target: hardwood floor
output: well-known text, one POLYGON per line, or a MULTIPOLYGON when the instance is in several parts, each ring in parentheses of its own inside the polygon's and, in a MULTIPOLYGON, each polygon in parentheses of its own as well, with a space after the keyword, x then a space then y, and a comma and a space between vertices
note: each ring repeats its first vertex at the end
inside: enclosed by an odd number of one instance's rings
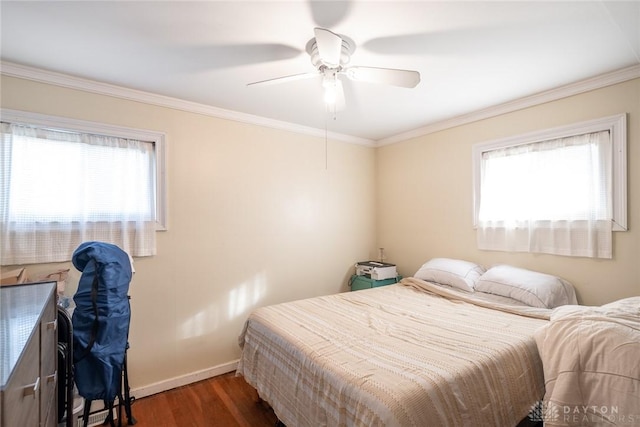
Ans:
MULTIPOLYGON (((277 418, 269 406, 258 398, 257 392, 240 377, 235 377, 235 373, 229 373, 151 396, 135 400, 132 405, 132 414, 136 421, 135 427, 211 427, 215 426, 226 427, 272 427, 276 424, 277 418)), ((127 425, 127 420, 123 409, 122 414, 122 426, 127 425)))
MULTIPOLYGON (((254 388, 247 384, 242 377, 238 377, 232 372, 151 396, 135 400, 132 406, 132 414, 136 421, 135 427, 237 427, 272 427, 277 426, 277 418, 270 407, 264 402, 260 400, 254 388)), ((542 427, 542 423, 533 422, 525 419, 515 427, 542 427)), ((123 409, 122 414, 122 425, 127 426, 127 420, 123 409)))

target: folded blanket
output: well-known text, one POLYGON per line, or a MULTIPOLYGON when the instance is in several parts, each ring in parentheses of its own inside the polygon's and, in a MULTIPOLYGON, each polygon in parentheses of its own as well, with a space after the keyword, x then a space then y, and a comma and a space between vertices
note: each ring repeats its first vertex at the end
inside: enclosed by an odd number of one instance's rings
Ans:
POLYGON ((543 364, 546 392, 541 410, 546 426, 640 426, 640 297, 632 297, 599 307, 565 306, 555 309, 548 324, 534 335, 543 364))

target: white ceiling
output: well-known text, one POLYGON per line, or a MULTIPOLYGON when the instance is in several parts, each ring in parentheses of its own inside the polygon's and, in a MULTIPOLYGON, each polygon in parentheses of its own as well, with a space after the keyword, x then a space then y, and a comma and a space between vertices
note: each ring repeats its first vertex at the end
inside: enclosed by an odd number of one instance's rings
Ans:
POLYGON ((197 1, 1 1, 1 61, 29 66, 257 116, 376 141, 448 119, 620 69, 640 64, 640 2, 586 1, 559 2, 433 1, 197 1), (350 37, 357 44, 350 65, 419 70, 422 80, 414 90, 361 82, 344 81, 347 109, 334 115, 324 110, 320 79, 294 81, 276 85, 247 87, 247 83, 314 70, 304 49, 316 26, 350 37))

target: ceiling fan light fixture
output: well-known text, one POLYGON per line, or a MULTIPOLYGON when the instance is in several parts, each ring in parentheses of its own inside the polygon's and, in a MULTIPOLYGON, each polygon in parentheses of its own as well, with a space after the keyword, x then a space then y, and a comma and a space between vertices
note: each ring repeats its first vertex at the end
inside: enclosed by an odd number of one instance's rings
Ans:
POLYGON ((337 74, 328 70, 324 73, 322 84, 324 92, 324 100, 326 104, 331 105, 335 104, 337 97, 337 74))
POLYGON ((334 87, 325 87, 324 94, 324 98, 325 104, 330 105, 336 104, 335 103, 337 98, 336 91, 337 93, 335 85, 334 87))
POLYGON ((353 68, 349 68, 345 70, 345 73, 349 79, 354 79, 354 80, 358 78, 358 74, 357 69, 353 68))

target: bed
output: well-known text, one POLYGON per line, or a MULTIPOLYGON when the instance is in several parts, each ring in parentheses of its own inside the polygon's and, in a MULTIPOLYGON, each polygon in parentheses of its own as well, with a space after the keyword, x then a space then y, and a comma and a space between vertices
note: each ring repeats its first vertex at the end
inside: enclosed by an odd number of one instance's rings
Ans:
MULTIPOLYGON (((516 426, 544 396, 543 369, 534 338, 535 331, 547 324, 551 311, 549 307, 533 307, 513 298, 510 292, 470 292, 455 286, 444 276, 419 275, 403 279, 399 284, 284 303, 260 308, 251 313, 239 338, 242 351, 237 371, 273 409, 280 420, 289 427, 325 426, 516 426)), ((478 270, 478 277, 472 280, 474 286, 483 272, 478 270)))

